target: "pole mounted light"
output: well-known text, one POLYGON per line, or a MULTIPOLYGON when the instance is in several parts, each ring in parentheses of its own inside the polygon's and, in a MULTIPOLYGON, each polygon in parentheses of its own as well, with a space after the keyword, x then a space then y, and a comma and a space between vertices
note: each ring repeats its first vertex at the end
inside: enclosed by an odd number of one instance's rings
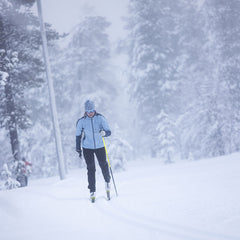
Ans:
POLYGON ((43 19, 42 12, 41 0, 37 0, 38 16, 39 16, 41 31, 42 40, 43 48, 44 61, 45 61, 46 74, 48 83, 49 95, 51 110, 52 119, 55 138, 56 150, 57 155, 59 172, 60 178, 61 180, 65 179, 65 170, 63 153, 62 148, 61 137, 59 125, 58 121, 56 105, 55 96, 53 85, 53 81, 52 78, 50 65, 48 53, 47 41, 46 36, 44 23, 43 19))

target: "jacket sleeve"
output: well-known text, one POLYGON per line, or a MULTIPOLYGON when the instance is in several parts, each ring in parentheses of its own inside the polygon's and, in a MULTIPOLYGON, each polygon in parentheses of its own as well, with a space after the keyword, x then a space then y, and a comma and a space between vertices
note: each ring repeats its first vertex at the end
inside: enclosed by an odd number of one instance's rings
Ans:
POLYGON ((109 126, 104 116, 101 116, 101 120, 102 128, 101 130, 104 130, 106 134, 105 137, 107 137, 111 135, 111 131, 109 126))
POLYGON ((82 132, 83 128, 82 127, 82 123, 81 119, 79 120, 78 120, 76 128, 76 151, 77 151, 81 150, 81 146, 82 132))
POLYGON ((76 136, 76 151, 80 151, 81 149, 81 134, 80 136, 76 136))

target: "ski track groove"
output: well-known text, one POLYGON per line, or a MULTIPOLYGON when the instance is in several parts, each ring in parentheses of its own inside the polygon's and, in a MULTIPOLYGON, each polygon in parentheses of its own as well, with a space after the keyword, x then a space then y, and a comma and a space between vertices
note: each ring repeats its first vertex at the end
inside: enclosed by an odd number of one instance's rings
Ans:
POLYGON ((104 191, 99 192, 99 196, 96 197, 96 202, 92 204, 87 197, 73 197, 65 198, 67 197, 58 196, 49 192, 45 193, 35 191, 36 194, 51 198, 56 200, 65 201, 85 201, 96 206, 96 208, 100 213, 104 215, 106 214, 110 217, 114 218, 118 221, 126 223, 127 222, 137 229, 141 229, 144 228, 150 231, 154 231, 161 236, 161 233, 169 236, 173 239, 195 240, 240 240, 240 237, 235 236, 231 236, 224 234, 220 234, 202 230, 197 229, 190 227, 185 226, 174 223, 170 223, 160 219, 144 215, 137 212, 132 211, 121 205, 118 200, 121 197, 117 197, 113 194, 110 201, 108 201, 105 195, 104 191), (105 203, 103 208, 103 203, 105 203))
MULTIPOLYGON (((131 224, 133 227, 140 228, 144 228, 150 231, 154 231, 161 236, 161 233, 173 237, 170 239, 175 239, 180 240, 178 239, 191 240, 240 240, 240 238, 236 236, 232 236, 224 234, 220 234, 202 230, 196 229, 192 227, 189 227, 173 223, 171 223, 158 219, 149 217, 149 216, 139 214, 124 207, 119 203, 117 203, 117 198, 112 199, 113 196, 109 202, 109 206, 103 206, 99 204, 96 204, 96 209, 102 214, 106 214, 110 217, 115 219, 118 221, 131 224)), ((97 197, 100 199, 105 197, 97 197)))

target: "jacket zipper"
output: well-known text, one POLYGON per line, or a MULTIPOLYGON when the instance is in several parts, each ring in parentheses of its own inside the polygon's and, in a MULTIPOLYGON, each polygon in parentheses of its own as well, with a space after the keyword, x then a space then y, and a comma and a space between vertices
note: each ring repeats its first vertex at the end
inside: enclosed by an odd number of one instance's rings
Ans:
POLYGON ((94 134, 93 121, 92 117, 91 119, 92 129, 93 135, 94 147, 96 150, 96 146, 94 134))

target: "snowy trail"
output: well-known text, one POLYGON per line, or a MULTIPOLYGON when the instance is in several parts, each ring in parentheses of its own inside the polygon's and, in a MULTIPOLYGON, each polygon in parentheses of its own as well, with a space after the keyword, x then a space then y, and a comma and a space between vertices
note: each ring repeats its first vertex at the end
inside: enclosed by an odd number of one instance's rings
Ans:
POLYGON ((114 174, 120 197, 116 197, 112 186, 112 201, 106 201, 103 179, 98 168, 97 175, 97 201, 93 204, 88 200, 89 195, 86 185, 86 170, 82 169, 71 172, 66 180, 60 181, 56 178, 30 181, 30 187, 9 191, 0 191, 0 212, 2 221, 0 225, 1 239, 8 240, 22 239, 29 240, 35 240, 96 239, 100 240, 112 239, 116 240, 129 239, 140 240, 144 239, 183 240, 240 240, 240 194, 239 189, 240 177, 239 173, 240 165, 240 154, 234 154, 230 156, 195 162, 184 162, 168 165, 163 165, 156 160, 135 161, 130 163, 126 171, 114 174))
POLYGON ((166 222, 162 220, 158 219, 151 218, 145 215, 141 215, 137 213, 129 211, 128 209, 124 209, 117 205, 117 208, 111 210, 107 209, 107 212, 105 209, 101 209, 102 214, 108 214, 112 218, 118 218, 119 222, 123 222, 132 226, 139 229, 143 229, 142 228, 146 230, 150 233, 155 232, 155 237, 159 236, 163 237, 164 234, 164 239, 189 239, 202 240, 209 239, 213 240, 214 239, 218 240, 223 239, 240 239, 240 238, 227 235, 223 235, 211 232, 203 231, 182 225, 178 225, 173 223, 166 222), (112 213, 118 208, 118 214, 112 213))

